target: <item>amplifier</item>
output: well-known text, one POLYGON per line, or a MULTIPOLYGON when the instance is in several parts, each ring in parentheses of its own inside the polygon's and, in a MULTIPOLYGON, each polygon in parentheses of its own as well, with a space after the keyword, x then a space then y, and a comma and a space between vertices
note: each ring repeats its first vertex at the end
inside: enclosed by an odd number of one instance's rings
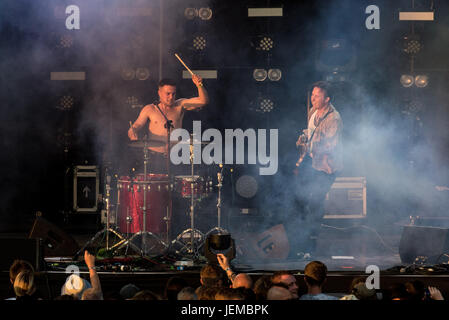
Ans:
POLYGON ((95 213, 98 208, 99 184, 99 170, 97 166, 79 165, 74 168, 73 183, 73 210, 78 213, 83 212, 91 212, 95 213))
POLYGON ((367 213, 366 206, 366 177, 337 177, 326 196, 325 203, 325 212, 324 219, 338 219, 365 218, 367 213))

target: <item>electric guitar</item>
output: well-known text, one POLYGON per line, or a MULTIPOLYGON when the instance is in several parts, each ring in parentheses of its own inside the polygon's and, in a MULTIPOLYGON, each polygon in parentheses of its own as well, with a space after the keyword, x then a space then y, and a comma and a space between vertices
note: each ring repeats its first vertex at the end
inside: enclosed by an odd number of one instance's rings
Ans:
POLYGON ((308 139, 306 135, 305 134, 301 134, 299 137, 297 145, 299 149, 299 157, 295 165, 297 167, 299 167, 303 161, 307 153, 308 149, 308 139))
MULTIPOLYGON (((296 163, 295 164, 295 168, 293 171, 294 174, 297 175, 299 174, 299 168, 302 163, 304 160, 308 152, 308 140, 307 135, 304 133, 299 136, 296 146, 297 145, 299 152, 299 157, 296 163)), ((305 129, 303 132, 306 131, 305 129)))
MULTIPOLYGON (((303 134, 301 134, 299 138, 297 143, 297 147, 299 147, 299 158, 295 165, 296 167, 294 170, 294 174, 298 176, 299 170, 299 168, 301 164, 304 160, 309 150, 308 149, 308 137, 306 134, 307 130, 303 130, 303 134)), ((312 139, 317 129, 325 118, 331 113, 334 111, 330 108, 325 115, 321 118, 319 120, 317 124, 310 137, 310 139, 312 139)), ((325 159, 326 164, 327 162, 327 155, 324 155, 325 159)))

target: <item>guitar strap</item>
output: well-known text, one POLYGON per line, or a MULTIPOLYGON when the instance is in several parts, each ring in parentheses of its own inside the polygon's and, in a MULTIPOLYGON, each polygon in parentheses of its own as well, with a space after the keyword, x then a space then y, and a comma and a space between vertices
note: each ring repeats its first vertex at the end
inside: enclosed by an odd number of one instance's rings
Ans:
POLYGON ((317 128, 319 127, 322 122, 329 114, 333 112, 333 108, 330 108, 326 114, 321 118, 313 131, 310 138, 308 140, 308 144, 309 144, 308 148, 310 151, 311 142, 313 137, 315 133, 317 128))

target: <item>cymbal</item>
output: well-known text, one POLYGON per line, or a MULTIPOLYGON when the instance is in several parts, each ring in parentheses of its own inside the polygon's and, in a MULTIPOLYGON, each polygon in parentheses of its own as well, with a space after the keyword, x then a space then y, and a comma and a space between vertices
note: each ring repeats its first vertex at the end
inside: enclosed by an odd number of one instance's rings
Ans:
POLYGON ((140 139, 142 140, 135 140, 128 143, 129 148, 130 147, 136 148, 155 147, 159 147, 164 146, 166 145, 164 141, 156 140, 152 140, 150 139, 146 140, 140 139))
MULTIPOLYGON (((171 141, 172 146, 173 145, 177 144, 186 145, 190 145, 191 143, 190 141, 186 141, 180 140, 182 141, 171 141)), ((198 144, 205 145, 210 143, 210 141, 204 142, 205 141, 195 140, 193 142, 194 146, 196 143, 196 145, 198 144)))

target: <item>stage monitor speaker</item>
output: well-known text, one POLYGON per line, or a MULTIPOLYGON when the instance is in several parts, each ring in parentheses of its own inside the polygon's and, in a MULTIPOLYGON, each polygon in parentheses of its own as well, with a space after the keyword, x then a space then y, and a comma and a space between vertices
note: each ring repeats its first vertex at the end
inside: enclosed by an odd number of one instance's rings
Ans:
POLYGON ((0 248, 2 248, 2 257, 0 260, 0 267, 1 271, 5 271, 9 272, 9 268, 16 259, 24 260, 30 263, 33 267, 35 271, 40 271, 44 270, 45 265, 42 253, 42 239, 11 238, 5 238, 0 240, 0 248))
POLYGON ((319 257, 346 256, 360 257, 375 256, 379 256, 385 254, 385 252, 389 250, 381 240, 376 230, 365 226, 357 225, 346 227, 338 227, 322 224, 316 242, 316 246, 315 255, 319 257))
POLYGON ((288 238, 284 227, 281 223, 261 232, 255 233, 244 233, 236 236, 237 241, 237 253, 242 260, 266 261, 287 259, 290 249, 288 238))
POLYGON ((60 228, 41 217, 37 216, 35 220, 29 236, 29 238, 40 238, 43 240, 43 244, 44 256, 48 257, 67 256, 73 256, 78 251, 79 247, 76 241, 69 235, 60 228))
POLYGON ((417 258, 424 259, 427 264, 436 264, 440 258, 444 253, 449 253, 449 229, 443 228, 420 226, 405 226, 403 230, 399 246, 399 251, 401 262, 409 264, 414 263, 417 258))

